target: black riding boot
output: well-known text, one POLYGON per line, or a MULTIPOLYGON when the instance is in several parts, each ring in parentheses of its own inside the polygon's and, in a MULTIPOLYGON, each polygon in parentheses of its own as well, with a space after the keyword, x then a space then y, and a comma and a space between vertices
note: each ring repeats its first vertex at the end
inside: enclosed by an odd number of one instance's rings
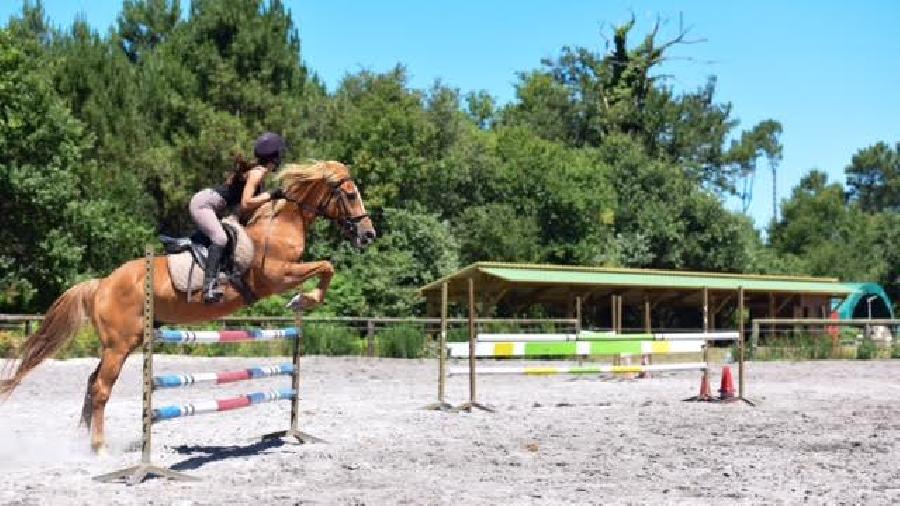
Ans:
POLYGON ((203 300, 205 304, 210 304, 220 302, 224 295, 222 290, 218 285, 218 276, 221 258, 224 251, 224 247, 212 244, 208 248, 208 255, 204 274, 203 295, 203 300))

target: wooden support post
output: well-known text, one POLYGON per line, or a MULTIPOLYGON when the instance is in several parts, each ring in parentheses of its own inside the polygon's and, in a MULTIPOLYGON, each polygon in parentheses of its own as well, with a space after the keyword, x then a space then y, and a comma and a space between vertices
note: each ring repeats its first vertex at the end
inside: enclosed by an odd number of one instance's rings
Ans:
POLYGON ((294 370, 291 376, 291 387, 294 392, 294 398, 292 399, 290 428, 286 430, 273 432, 262 437, 262 441, 285 438, 293 438, 300 444, 316 442, 323 443, 326 441, 303 432, 299 430, 299 425, 300 373, 301 341, 304 337, 303 316, 303 312, 302 308, 295 311, 294 316, 294 323, 297 329, 297 338, 294 340, 292 348, 292 361, 294 370))
POLYGON ((476 316, 475 311, 474 278, 468 278, 468 318, 469 340, 469 401, 456 408, 457 411, 465 411, 470 412, 475 408, 487 411, 492 412, 494 410, 476 402, 476 344, 477 332, 475 320, 476 316))
MULTIPOLYGON (((698 402, 711 402, 716 400, 710 395, 709 378, 709 352, 710 340, 704 340, 702 351, 703 362, 707 364, 707 368, 702 371, 700 392, 695 396, 685 399, 685 401, 698 402)), ((704 286, 702 290, 702 319, 703 333, 706 334, 710 332, 710 295, 708 287, 704 286)))
POLYGON ((739 342, 738 353, 738 399, 750 405, 754 405, 754 403, 748 400, 745 396, 745 317, 744 319, 745 299, 744 290, 743 286, 738 286, 738 331, 739 342))
MULTIPOLYGON (((703 331, 704 334, 709 333, 711 324, 709 310, 709 291, 708 287, 704 286, 702 291, 703 305, 702 309, 703 331)), ((709 350, 710 342, 705 340, 703 348, 703 361, 709 366, 709 350)), ((702 380, 706 386, 709 384, 709 369, 707 368, 703 373, 702 380)))
MULTIPOLYGON (((644 329, 646 334, 652 334, 651 304, 649 296, 645 294, 644 299, 644 329)), ((641 365, 652 365, 652 355, 648 354, 643 354, 641 358, 641 365)), ((643 379, 648 379, 652 377, 651 372, 645 371, 638 374, 637 377, 643 379)))
POLYGON ((644 328, 645 332, 649 334, 652 333, 651 316, 651 308, 649 296, 645 295, 644 300, 644 328))
POLYGON ((610 300, 610 328, 612 333, 616 334, 616 320, 617 322, 616 313, 616 308, 617 310, 616 301, 616 295, 611 295, 610 300))
POLYGON ((447 347, 446 342, 448 318, 448 285, 446 281, 441 284, 441 307, 439 345, 439 350, 438 355, 439 359, 438 378, 438 397, 437 402, 424 407, 424 409, 446 411, 453 409, 451 405, 445 401, 446 363, 446 357, 447 347))
POLYGON ((582 326, 582 296, 576 296, 575 301, 575 320, 576 318, 575 328, 576 340, 579 333, 580 334, 582 326))
POLYGON ((744 398, 744 345, 745 341, 744 337, 744 290, 742 285, 738 289, 738 326, 739 342, 738 355, 739 353, 738 386, 739 390, 738 394, 739 398, 744 398))
MULTIPOLYGON (((768 295, 768 318, 776 318, 776 298, 774 293, 770 292, 768 295)), ((770 324, 769 333, 767 337, 767 342, 776 340, 776 324, 770 324)))
POLYGON ((154 465, 151 460, 152 454, 152 427, 153 421, 152 414, 153 370, 153 343, 155 338, 154 325, 154 304, 155 294, 153 281, 155 272, 154 267, 155 254, 152 246, 146 245, 145 250, 145 270, 143 324, 143 366, 142 457, 139 465, 94 477, 94 481, 105 482, 112 482, 123 480, 130 485, 139 484, 152 475, 182 481, 200 481, 196 478, 164 467, 154 465))
POLYGON ((619 320, 618 324, 620 333, 624 333, 624 323, 623 325, 624 317, 624 296, 620 295, 619 298, 619 310, 618 312, 619 316, 619 320))
POLYGON ((367 345, 367 357, 375 357, 375 322, 372 320, 367 320, 367 331, 366 335, 367 345))
POLYGON ((616 326, 617 330, 617 334, 622 334, 623 330, 623 295, 616 295, 617 304, 617 308, 616 312, 617 318, 616 326))
POLYGON ((709 333, 711 325, 709 310, 710 304, 709 291, 708 287, 703 287, 702 294, 703 299, 702 304, 702 326, 704 333, 709 333))
MULTIPOLYGON (((581 332, 582 310, 582 296, 576 296, 575 301, 575 320, 576 318, 574 333, 575 331, 575 339, 577 340, 581 332)), ((577 362, 579 366, 583 365, 583 361, 585 357, 579 355, 577 358, 577 362)))

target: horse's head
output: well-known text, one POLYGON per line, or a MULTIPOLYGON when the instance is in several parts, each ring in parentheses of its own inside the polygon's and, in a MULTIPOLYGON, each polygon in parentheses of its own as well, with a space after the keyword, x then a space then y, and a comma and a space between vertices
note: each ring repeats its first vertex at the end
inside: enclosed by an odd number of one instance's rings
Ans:
POLYGON ((289 200, 296 202, 304 209, 325 217, 339 224, 345 237, 349 239, 355 247, 362 249, 372 243, 377 235, 373 224, 365 208, 361 195, 346 166, 340 162, 328 161, 305 165, 288 164, 281 170, 278 177, 284 181, 285 193, 289 200))

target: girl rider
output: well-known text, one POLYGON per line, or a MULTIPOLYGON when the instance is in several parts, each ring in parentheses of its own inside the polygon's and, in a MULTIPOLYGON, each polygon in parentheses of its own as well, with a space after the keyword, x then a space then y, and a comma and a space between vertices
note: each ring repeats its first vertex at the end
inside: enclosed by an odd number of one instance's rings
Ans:
POLYGON ((270 200, 284 198, 281 189, 261 193, 262 184, 267 173, 278 168, 281 164, 285 149, 284 140, 276 133, 266 132, 255 141, 254 150, 255 161, 251 163, 238 158, 234 170, 228 177, 224 183, 214 188, 206 188, 198 192, 192 197, 189 207, 191 217, 199 229, 210 238, 207 261, 204 273, 203 294, 203 302, 207 304, 219 302, 224 294, 218 283, 218 273, 222 257, 227 241, 227 235, 218 219, 237 207, 239 214, 249 213, 270 200))

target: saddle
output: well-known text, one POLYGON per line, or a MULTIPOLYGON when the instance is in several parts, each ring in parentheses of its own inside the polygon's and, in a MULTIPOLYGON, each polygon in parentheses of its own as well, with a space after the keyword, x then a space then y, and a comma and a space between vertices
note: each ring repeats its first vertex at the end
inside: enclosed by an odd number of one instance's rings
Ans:
MULTIPOLYGON (((189 302, 194 292, 202 289, 203 275, 208 255, 209 238, 199 230, 189 237, 172 237, 163 235, 159 237, 164 246, 167 257, 170 276, 177 291, 186 293, 186 297, 189 302)), ((239 292, 247 303, 251 304, 258 299, 244 280, 243 277, 253 260, 254 250, 252 242, 244 229, 234 217, 227 217, 221 221, 228 239, 220 264, 219 280, 222 284, 229 283, 239 292)))

